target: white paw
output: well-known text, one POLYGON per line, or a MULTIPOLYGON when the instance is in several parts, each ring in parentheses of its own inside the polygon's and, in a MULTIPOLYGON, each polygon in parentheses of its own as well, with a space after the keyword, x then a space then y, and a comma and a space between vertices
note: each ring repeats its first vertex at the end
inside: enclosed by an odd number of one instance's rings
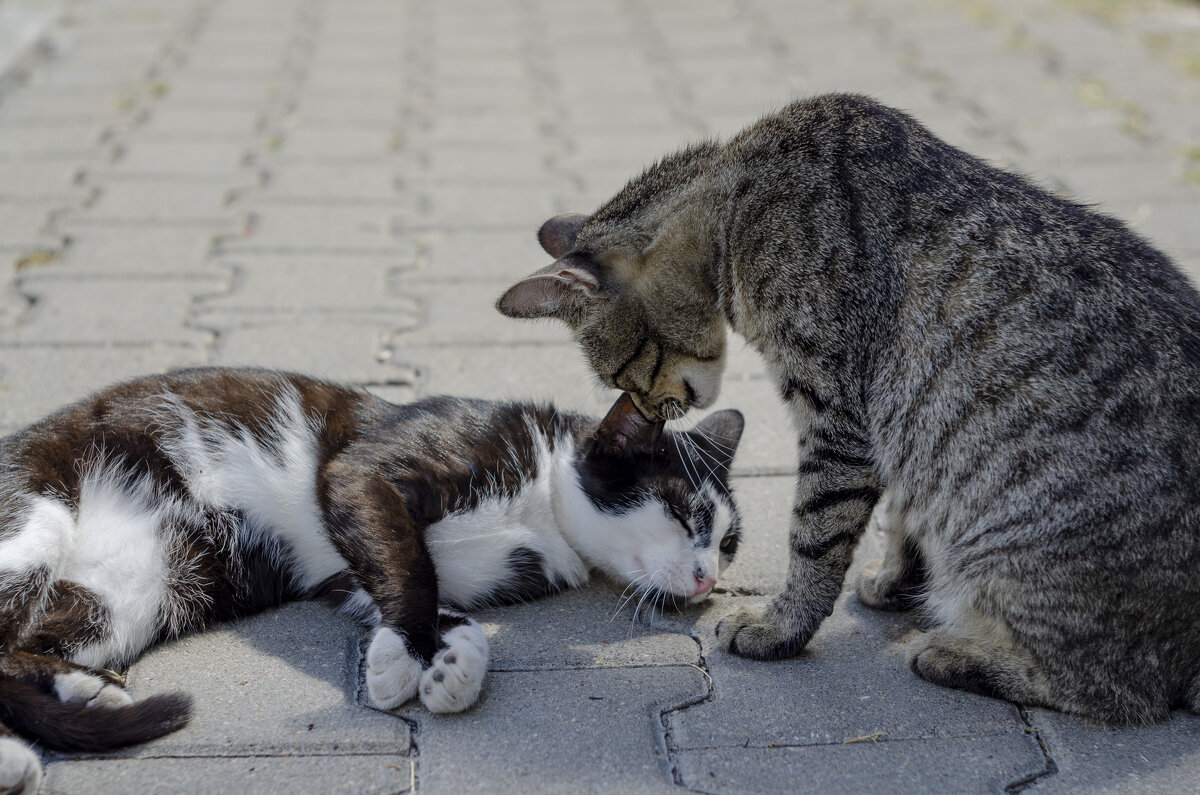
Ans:
POLYGON ((479 696, 486 671, 488 655, 488 645, 481 628, 474 620, 448 631, 442 638, 449 645, 435 656, 430 667, 421 678, 420 689, 421 702, 432 712, 439 713, 459 712, 466 709, 475 703, 479 696))
POLYGON ((81 671, 74 671, 67 674, 59 674, 54 677, 54 689, 61 702, 66 703, 84 702, 86 707, 104 706, 109 707, 120 707, 132 704, 133 700, 123 689, 97 676, 81 671))
POLYGON ((394 709, 412 698, 416 695, 422 671, 419 661, 410 654, 403 638, 391 629, 382 626, 377 631, 368 648, 366 656, 366 681, 369 698, 376 708, 384 710, 394 709))
POLYGON ((25 795, 33 795, 39 790, 42 774, 40 759, 28 745, 13 737, 0 737, 0 793, 21 793, 25 795))

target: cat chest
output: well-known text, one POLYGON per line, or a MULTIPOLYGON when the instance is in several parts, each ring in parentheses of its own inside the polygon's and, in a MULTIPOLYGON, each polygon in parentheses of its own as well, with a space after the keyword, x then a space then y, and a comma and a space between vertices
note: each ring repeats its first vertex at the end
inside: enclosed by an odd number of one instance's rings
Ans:
POLYGON ((558 532, 548 493, 542 494, 535 483, 518 494, 492 497, 481 501, 470 509, 454 513, 429 526, 426 531, 426 543, 436 571, 440 600, 465 609, 488 603, 502 603, 535 598, 564 588, 577 586, 586 580, 586 567, 558 532))

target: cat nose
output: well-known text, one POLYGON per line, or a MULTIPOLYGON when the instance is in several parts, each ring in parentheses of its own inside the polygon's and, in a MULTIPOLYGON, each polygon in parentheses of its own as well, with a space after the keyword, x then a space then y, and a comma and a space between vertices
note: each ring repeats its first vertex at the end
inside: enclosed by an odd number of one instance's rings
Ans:
POLYGON ((707 576, 694 576, 695 588, 694 592, 691 596, 697 597, 708 593, 714 587, 716 582, 715 578, 707 576))

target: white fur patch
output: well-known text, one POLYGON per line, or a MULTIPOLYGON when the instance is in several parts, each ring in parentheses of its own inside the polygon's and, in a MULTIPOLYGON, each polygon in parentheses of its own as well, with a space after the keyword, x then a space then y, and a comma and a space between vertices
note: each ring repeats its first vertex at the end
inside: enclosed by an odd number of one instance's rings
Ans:
POLYGON ((27 744, 13 737, 0 737, 0 792, 20 791, 29 795, 34 795, 40 787, 42 771, 39 757, 27 744))
POLYGON ((462 711, 473 705, 478 699, 487 667, 488 653, 488 644, 480 626, 474 620, 464 625, 457 627, 444 634, 442 640, 448 645, 435 656, 430 667, 422 676, 419 690, 422 703, 433 713, 449 713, 462 711))
POLYGON ((653 587, 685 599, 691 596, 694 582, 692 573, 697 561, 693 543, 677 520, 667 514, 660 500, 649 499, 641 505, 620 515, 612 515, 598 510, 581 486, 578 473, 570 459, 556 459, 554 498, 554 512, 563 534, 575 551, 592 567, 598 568, 623 583, 632 583, 642 587, 653 587))
POLYGON ((108 707, 119 707, 131 705, 134 701, 123 689, 97 676, 80 671, 76 671, 66 674, 55 675, 53 686, 56 694, 63 703, 84 702, 87 707, 103 706, 108 707))
POLYGON ((402 637, 388 627, 378 628, 368 648, 366 656, 366 682, 369 696, 374 707, 383 710, 392 710, 416 696, 422 672, 420 662, 410 654, 402 637))
POLYGON ((552 504, 552 475, 557 462, 572 457, 572 446, 564 440, 559 442, 557 454, 552 455, 544 439, 536 434, 538 442, 537 478, 526 484, 512 497, 484 499, 472 510, 450 515, 430 526, 426 532, 426 542, 437 572, 439 595, 445 602, 467 609, 482 602, 510 575, 509 556, 514 549, 525 548, 542 555, 545 574, 562 579, 568 587, 576 587, 587 581, 587 567, 559 532, 552 504))
POLYGON ((184 474, 197 500, 217 510, 239 509, 246 519, 243 544, 256 545, 278 540, 289 559, 297 586, 308 590, 348 566, 327 537, 315 493, 318 431, 305 415, 297 391, 283 388, 276 396, 276 408, 265 443, 244 427, 231 428, 191 411, 173 395, 165 398, 170 410, 183 418, 183 429, 166 444, 173 462, 184 474))
POLYGON ((97 667, 131 659, 156 638, 161 626, 162 608, 170 596, 170 570, 167 549, 171 542, 162 534, 162 527, 173 525, 172 519, 187 508, 155 493, 150 479, 135 479, 100 464, 84 473, 80 485, 79 504, 73 544, 65 551, 66 559, 54 577, 77 583, 92 592, 108 609, 108 630, 103 640, 77 651, 71 658, 80 664, 97 667))

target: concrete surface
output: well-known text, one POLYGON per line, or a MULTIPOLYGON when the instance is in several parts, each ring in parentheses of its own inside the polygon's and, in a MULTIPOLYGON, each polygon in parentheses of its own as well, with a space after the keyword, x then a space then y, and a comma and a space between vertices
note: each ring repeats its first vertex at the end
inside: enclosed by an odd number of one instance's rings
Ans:
MULTIPOLYGON (((1151 237, 1195 277, 1200 269, 1200 5, 1179 0, 568 0, 19 0, 0 0, 0 115, 0 433, 118 378, 185 365, 246 363, 292 368, 359 383, 395 401, 443 391, 482 396, 553 398, 569 407, 600 412, 614 396, 595 385, 562 327, 505 321, 491 304, 510 281, 547 262, 532 234, 550 213, 593 208, 647 162, 693 139, 732 132, 792 98, 829 90, 860 90, 912 111, 950 141, 1108 209, 1151 237)), ((793 459, 790 433, 760 363, 736 341, 722 404, 742 407, 749 423, 735 478, 748 536, 719 593, 697 610, 636 620, 606 583, 548 601, 480 613, 494 653, 482 702, 464 715, 436 718, 415 705, 387 715, 362 705, 360 629, 319 605, 297 605, 155 649, 128 672, 134 695, 185 689, 198 703, 193 725, 161 741, 102 758, 47 756, 46 792, 641 792, 1200 791, 1200 717, 1182 714, 1154 729, 1111 731, 1065 716, 934 687, 914 678, 902 660, 913 619, 865 611, 848 593, 800 658, 767 665, 724 655, 713 642, 714 623, 739 601, 764 599, 782 586, 793 459)))

